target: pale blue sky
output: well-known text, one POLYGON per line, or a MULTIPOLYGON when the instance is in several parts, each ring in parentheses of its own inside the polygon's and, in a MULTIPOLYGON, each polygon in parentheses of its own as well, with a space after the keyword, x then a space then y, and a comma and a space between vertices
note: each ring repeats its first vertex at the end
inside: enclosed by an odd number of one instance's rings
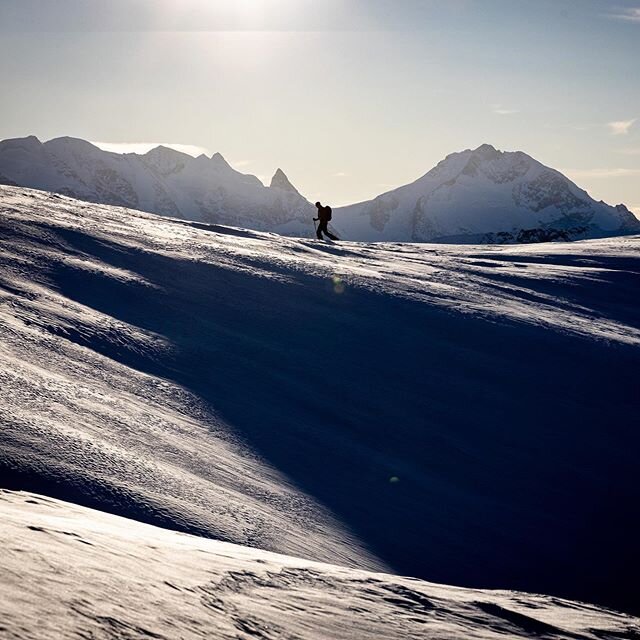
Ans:
POLYGON ((577 0, 320 0, 109 0, 0 0, 0 138, 35 134, 43 140, 66 134, 107 143, 174 143, 220 152, 236 167, 267 180, 279 165, 306 196, 340 204, 361 200, 419 177, 448 153, 488 142, 505 150, 520 149, 565 172, 597 198, 624 203, 640 212, 640 1, 577 0))

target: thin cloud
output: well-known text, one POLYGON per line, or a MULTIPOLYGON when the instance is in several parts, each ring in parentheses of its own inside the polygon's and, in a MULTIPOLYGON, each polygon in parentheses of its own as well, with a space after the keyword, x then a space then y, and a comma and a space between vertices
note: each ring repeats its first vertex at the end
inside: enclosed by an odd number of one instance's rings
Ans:
POLYGON ((610 122, 605 125, 609 128, 611 135, 624 135, 628 134, 632 126, 633 126, 637 119, 633 117, 633 119, 622 121, 616 121, 610 122))
POLYGON ((240 168, 248 166, 252 164, 253 163, 249 160, 233 160, 228 162, 230 165, 236 168, 240 168))
POLYGON ((618 168, 598 168, 594 169, 588 169, 584 170, 580 169, 565 169, 561 172, 574 179, 595 178, 608 178, 627 177, 640 176, 640 169, 618 168))
POLYGON ((494 104, 491 109, 494 114, 501 115, 512 115, 520 113, 520 111, 515 109, 507 108, 500 104, 494 104))
POLYGON ((136 143, 120 142, 109 142, 91 141, 94 145, 105 151, 123 154, 124 153, 129 153, 144 154, 154 148, 161 146, 167 147, 186 154, 196 157, 203 154, 207 155, 211 155, 211 151, 206 148, 194 145, 189 145, 177 143, 151 142, 140 142, 136 143))
POLYGON ((607 14, 609 18, 631 22, 640 23, 640 7, 635 8, 631 8, 625 9, 620 10, 614 13, 607 14))
POLYGON ((349 174, 344 172, 338 172, 334 174, 333 173, 333 177, 348 177, 349 174))

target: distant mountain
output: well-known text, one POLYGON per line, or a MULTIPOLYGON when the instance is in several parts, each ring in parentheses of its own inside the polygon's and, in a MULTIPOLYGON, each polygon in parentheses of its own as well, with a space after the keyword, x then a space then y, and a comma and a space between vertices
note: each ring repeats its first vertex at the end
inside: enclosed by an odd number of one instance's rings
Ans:
MULTIPOLYGON (((485 143, 476 149, 451 154, 420 179, 368 201, 335 209, 333 223, 341 236, 350 240, 470 243, 508 243, 591 238, 640 233, 640 221, 623 205, 612 206, 596 201, 557 170, 546 167, 523 152, 502 152, 485 143)), ((168 216, 302 236, 312 235, 313 205, 297 191, 280 168, 266 187, 257 178, 234 170, 219 153, 194 157, 160 145, 143 155, 109 153, 83 140, 65 137, 42 143, 35 137, 0 141, 0 184, 23 186, 61 193, 83 200, 123 206, 168 216)))
POLYGON ((0 183, 30 187, 60 193, 84 200, 127 207, 174 217, 301 235, 310 233, 315 209, 292 185, 280 168, 275 174, 270 187, 265 187, 255 176, 243 174, 233 169, 218 152, 210 158, 202 154, 197 158, 160 145, 143 155, 133 153, 121 154, 104 151, 86 141, 68 137, 58 138, 42 143, 34 136, 0 141, 0 183))
POLYGON ((460 243, 505 243, 579 239, 640 233, 640 221, 623 205, 612 206, 596 201, 561 173, 544 165, 522 152, 501 152, 486 143, 475 149, 451 154, 425 175, 414 182, 383 194, 370 201, 339 208, 334 217, 335 223, 346 237, 370 241, 434 241, 460 243))

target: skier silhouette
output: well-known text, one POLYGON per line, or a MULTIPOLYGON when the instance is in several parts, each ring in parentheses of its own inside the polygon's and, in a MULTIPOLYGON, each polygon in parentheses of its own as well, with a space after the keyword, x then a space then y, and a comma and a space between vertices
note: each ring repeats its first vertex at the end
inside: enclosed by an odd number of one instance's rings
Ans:
POLYGON ((332 217, 332 210, 330 206, 323 206, 320 202, 316 202, 315 205, 318 210, 318 217, 313 219, 316 221, 320 220, 316 230, 316 232, 318 239, 323 239, 323 233, 333 240, 339 240, 339 238, 328 231, 327 226, 332 217))

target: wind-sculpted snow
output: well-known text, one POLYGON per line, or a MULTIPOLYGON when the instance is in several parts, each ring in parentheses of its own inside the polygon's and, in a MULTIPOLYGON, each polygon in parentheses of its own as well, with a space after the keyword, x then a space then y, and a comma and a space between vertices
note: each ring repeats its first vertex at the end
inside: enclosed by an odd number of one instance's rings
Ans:
POLYGON ((372 569, 387 569, 450 584, 527 590, 586 600, 638 611, 636 594, 639 485, 637 413, 640 324, 637 304, 640 240, 636 237, 512 247, 330 243, 164 218, 15 187, 0 187, 0 485, 34 491, 155 524, 304 558, 372 569))
POLYGON ((0 578, 0 637, 13 639, 42 638, 82 638, 235 639, 239 638, 358 639, 472 639, 527 638, 612 640, 640 638, 640 619, 559 598, 504 591, 484 591, 441 586, 418 580, 311 562, 172 532, 32 494, 1 491, 0 496, 0 535, 3 541, 0 578))

